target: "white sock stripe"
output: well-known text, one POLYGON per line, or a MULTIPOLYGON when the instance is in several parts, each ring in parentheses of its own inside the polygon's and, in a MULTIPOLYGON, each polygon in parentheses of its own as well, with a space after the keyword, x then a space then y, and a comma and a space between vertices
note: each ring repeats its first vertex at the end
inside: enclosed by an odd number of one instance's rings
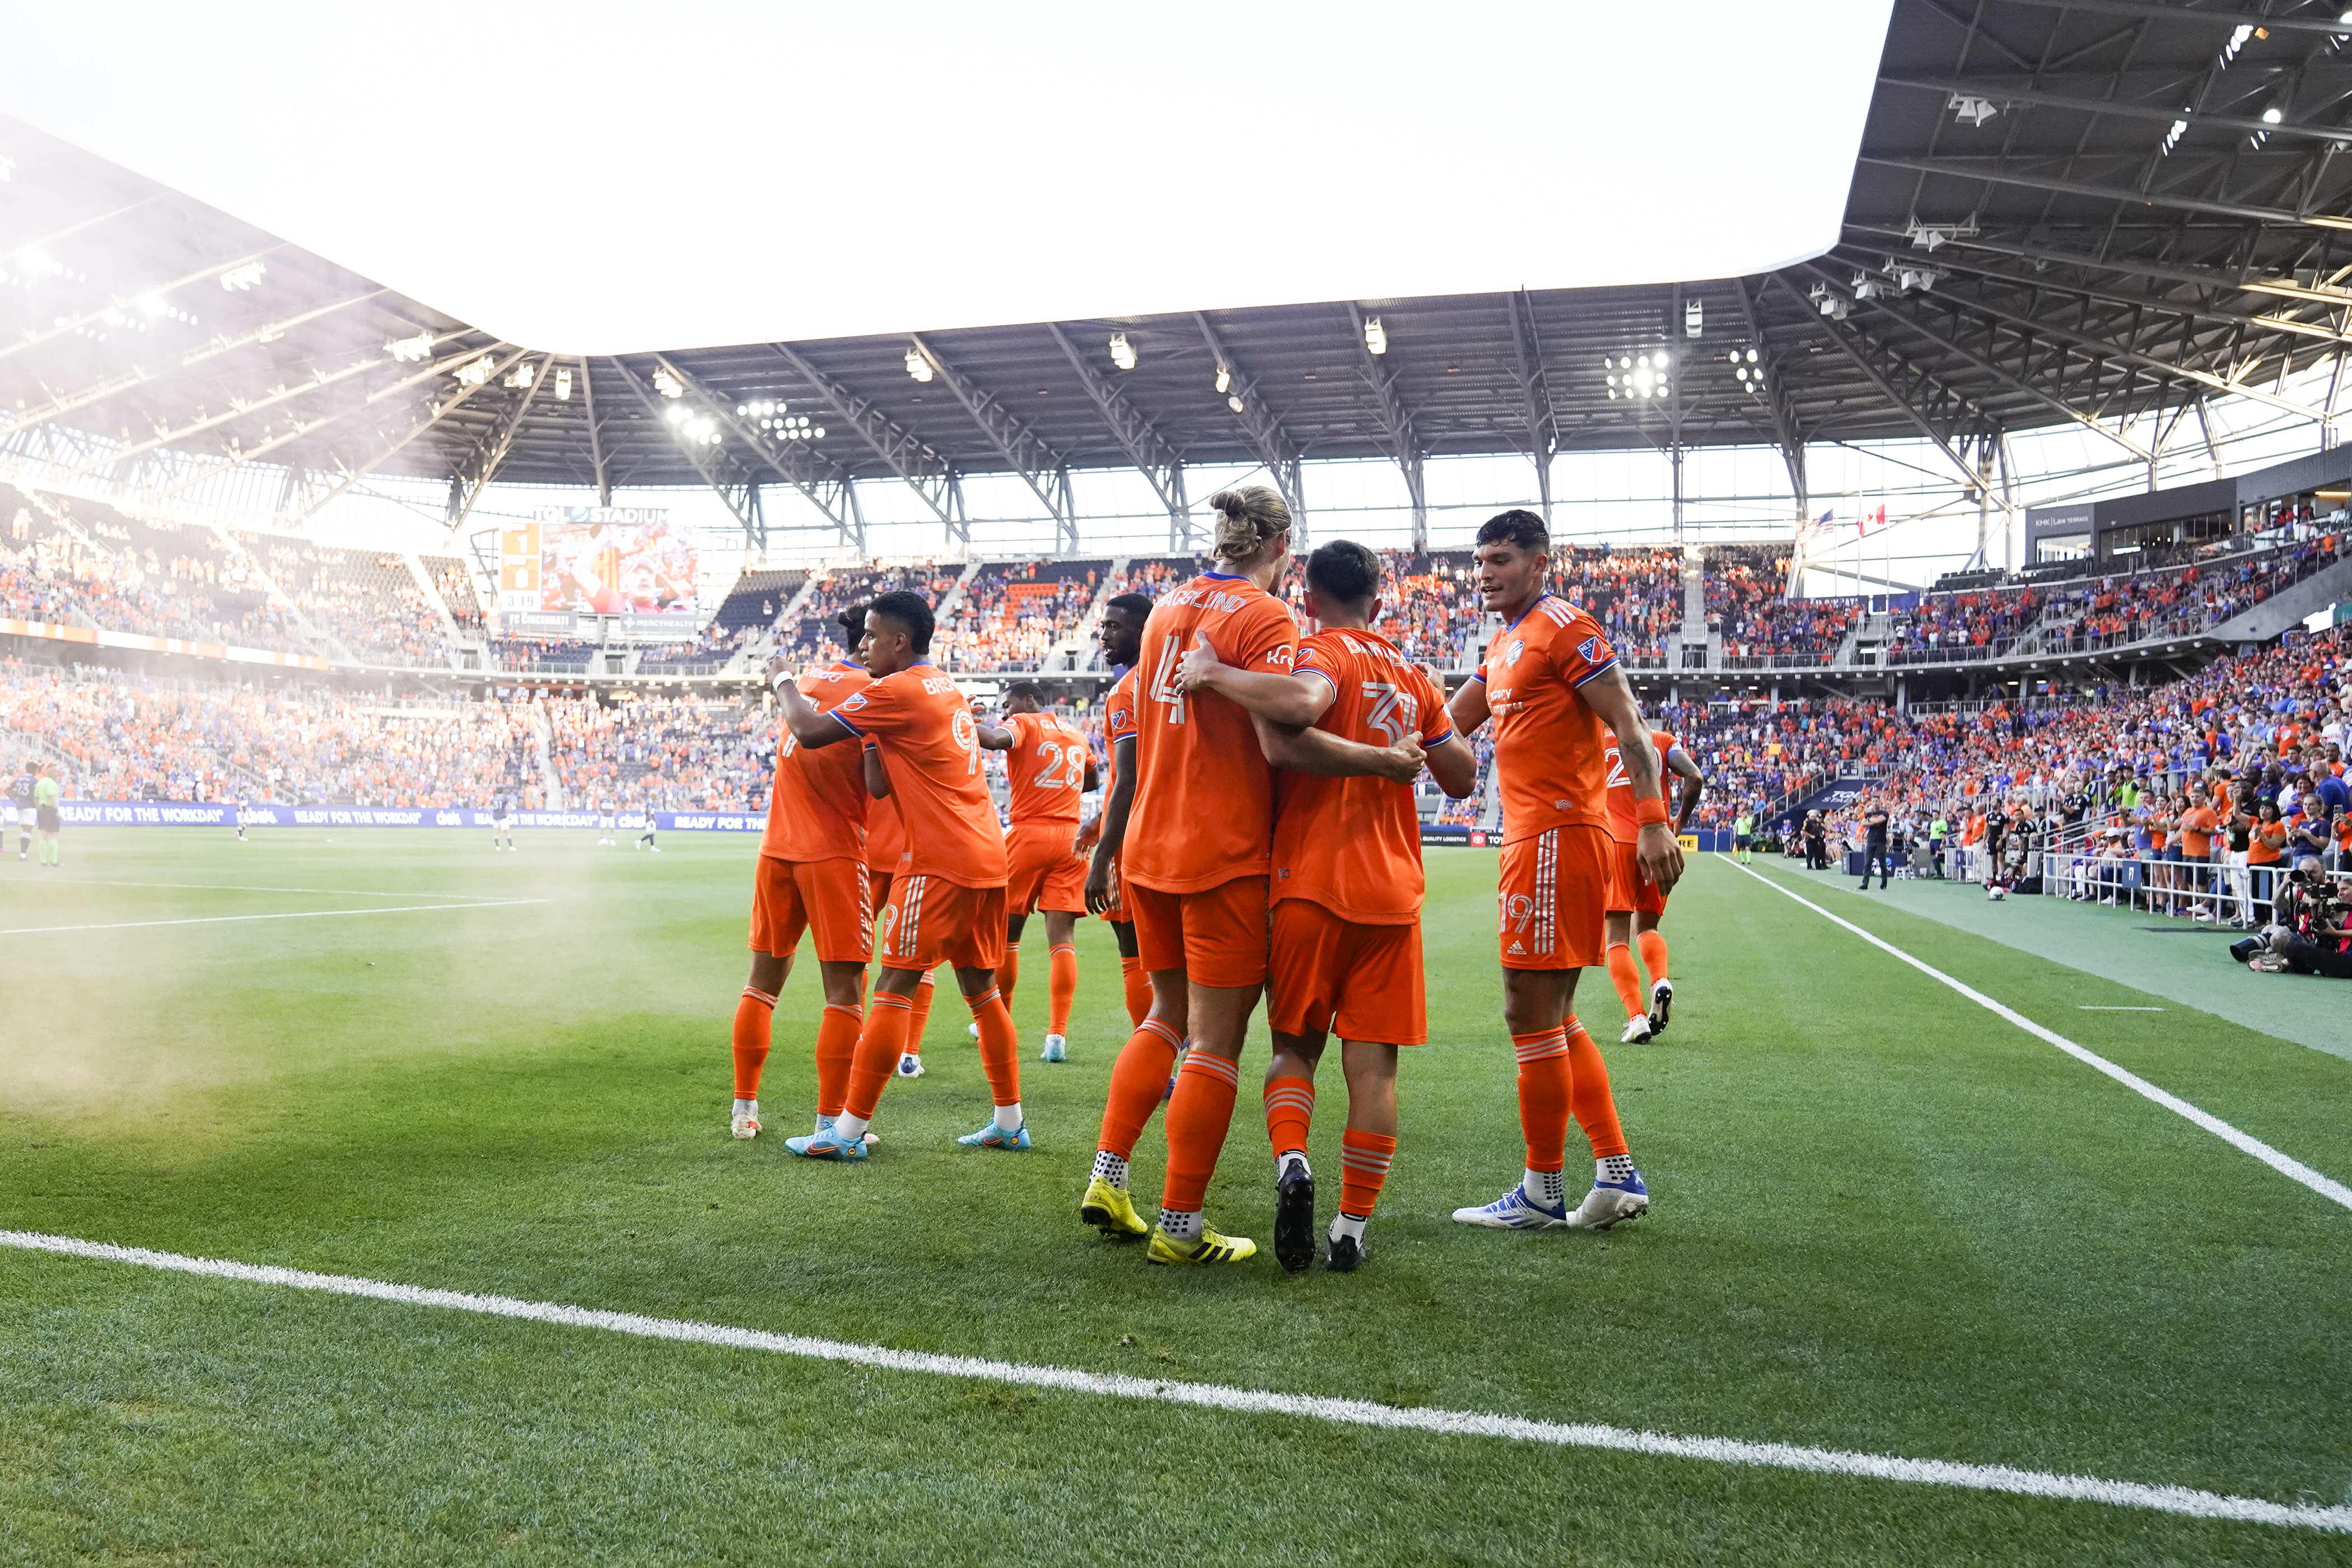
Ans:
POLYGON ((1734 868, 1794 900, 1942 984, 2024 1031, 2058 1048, 2158 1105, 2176 1113, 2312 1191, 2347 1208, 2352 1208, 2352 1189, 2034 1021, 1900 949, 1853 922, 1848 921, 1761 874, 1733 860, 1734 868))
POLYGON ((1148 1017, 1139 1028, 1143 1031, 1149 1031, 1161 1037, 1173 1048, 1181 1048, 1182 1037, 1177 1030, 1156 1018, 1148 1017))
POLYGON ((1001 988, 993 987, 977 997, 966 997, 969 1008, 975 1016, 990 1004, 1001 1000, 1001 988))
POLYGON ((1203 1073, 1217 1078, 1228 1085, 1237 1088, 1239 1069, 1238 1062, 1219 1058, 1200 1049, 1186 1054, 1183 1071, 1203 1073))
POLYGON ((1049 954, 1066 952, 1075 953, 1076 950, 1075 944, 1071 942, 1052 943, 1049 947, 1049 954))
POLYGON ((864 1013, 864 1006, 852 1006, 827 1003, 824 1011, 841 1013, 854 1019, 863 1020, 864 1013))
POLYGON ((761 1003, 772 1008, 775 1005, 777 999, 775 995, 748 985, 741 992, 741 997, 761 1003))
POLYGON ((1274 1414, 1352 1426, 1501 1439, 2101 1504, 2191 1518, 2352 1533, 2352 1506, 2277 1502, 2183 1487, 1732 1438, 1694 1436, 1423 1406, 1411 1407, 893 1349, 783 1333, 199 1258, 36 1233, 0 1230, 0 1247, 213 1278, 669 1341, 779 1353, 892 1371, 991 1381, 1069 1393, 1195 1406, 1243 1414, 1274 1414))

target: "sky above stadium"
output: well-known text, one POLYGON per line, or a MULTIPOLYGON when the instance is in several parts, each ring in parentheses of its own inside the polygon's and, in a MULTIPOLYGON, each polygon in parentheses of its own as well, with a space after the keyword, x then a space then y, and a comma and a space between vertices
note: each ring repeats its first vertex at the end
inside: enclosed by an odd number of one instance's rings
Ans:
POLYGON ((795 4, 295 4, 253 0, 229 14, 182 4, 9 6, 0 108, 462 320, 534 350, 593 354, 1202 309, 1690 279, 1756 273, 1821 253, 1835 240, 1893 0, 1688 0, 1675 6, 1509 1, 1454 6, 1268 3, 813 5, 795 4))

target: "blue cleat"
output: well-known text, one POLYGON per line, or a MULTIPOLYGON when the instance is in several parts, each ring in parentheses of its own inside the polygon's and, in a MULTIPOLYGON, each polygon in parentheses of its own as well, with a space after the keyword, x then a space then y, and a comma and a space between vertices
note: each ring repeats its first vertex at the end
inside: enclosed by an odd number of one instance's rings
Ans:
POLYGON ((791 1152, 807 1159, 845 1162, 863 1161, 868 1157, 867 1146, 863 1139, 853 1142, 840 1136, 833 1121, 825 1118, 813 1134, 785 1139, 785 1147, 791 1152))
POLYGON ((1011 1152, 1029 1151, 1031 1143, 1026 1126, 1008 1131, 1001 1127, 992 1120, 976 1131, 960 1137, 957 1142, 963 1146, 1000 1149, 1011 1152))
POLYGON ((1596 1183, 1575 1211, 1563 1221, 1570 1227, 1607 1230, 1614 1225, 1637 1219, 1648 1213, 1651 1200, 1640 1173, 1636 1169, 1623 1182, 1596 1183))
POLYGON ((1571 1223, 1565 1205, 1554 1209, 1529 1199, 1521 1186, 1515 1184, 1497 1199, 1483 1206, 1455 1209, 1452 1216, 1456 1222, 1490 1228, 1543 1228, 1561 1226, 1571 1223))

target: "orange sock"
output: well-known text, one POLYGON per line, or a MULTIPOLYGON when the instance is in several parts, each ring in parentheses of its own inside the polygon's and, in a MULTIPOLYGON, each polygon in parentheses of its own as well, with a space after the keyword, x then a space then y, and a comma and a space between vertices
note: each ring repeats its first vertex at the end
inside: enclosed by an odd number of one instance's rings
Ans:
POLYGON ((884 1087, 894 1074, 907 1042, 911 1016, 910 1001, 906 995, 877 991, 869 1001, 851 1067, 843 1112, 871 1121, 884 1087))
POLYGON ((1526 1169, 1538 1172, 1558 1172, 1563 1170, 1566 1132, 1570 1117, 1570 1075, 1567 1044, 1559 1028, 1511 1037, 1518 1062, 1518 1089, 1524 1138, 1527 1145, 1526 1169))
POLYGON ((1017 1032, 998 989, 992 987, 979 997, 966 999, 979 1027, 979 1052, 995 1106, 1011 1106, 1020 1102, 1017 1032))
POLYGON ((1370 1216, 1388 1173, 1397 1143, 1395 1137, 1347 1128, 1342 1134, 1342 1184, 1339 1213, 1360 1219, 1370 1216))
POLYGON ((814 1049, 818 1088, 817 1113, 822 1116, 837 1116, 842 1112, 847 1094, 852 1068, 863 1026, 863 1009, 828 1004, 821 1016, 814 1049))
POLYGON ((1653 984, 1668 978, 1668 943, 1661 931, 1654 930, 1638 933, 1637 940, 1642 958, 1653 984))
POLYGON ((1019 943, 1014 942, 1008 942, 1005 946, 1003 957, 995 973, 998 990, 1009 1009, 1017 978, 1019 966, 1019 943))
POLYGON ((1170 1151, 1161 1206, 1180 1214, 1199 1212, 1204 1205, 1205 1191, 1224 1142, 1237 1093, 1238 1064, 1197 1048, 1188 1051, 1164 1119, 1170 1151))
POLYGON ((1269 1080, 1264 1088, 1264 1108, 1272 1152, 1277 1157, 1289 1151, 1305 1152, 1316 1096, 1312 1079, 1289 1077, 1269 1080))
POLYGON ((1139 957, 1122 957, 1120 961, 1125 1004, 1133 1027, 1140 1027, 1150 1012, 1153 995, 1148 974, 1144 972, 1139 957))
POLYGON ((1572 1114, 1589 1140, 1595 1159, 1629 1153, 1629 1148, 1620 1125, 1604 1060, 1597 1046, 1577 1018, 1571 1016, 1565 1026, 1566 1057, 1570 1077, 1570 1092, 1572 1114))
POLYGON ((1077 958, 1074 943, 1052 944, 1049 950, 1049 1012, 1048 1033, 1066 1036, 1077 985, 1077 958))
POLYGON ((1647 1004, 1632 954, 1625 943, 1610 944, 1606 950, 1606 963, 1612 984, 1625 1008, 1628 1018, 1647 1013, 1647 1004))
POLYGON ((1097 1148, 1129 1159, 1142 1129, 1163 1098, 1170 1072, 1182 1040, 1171 1026, 1148 1017, 1140 1022, 1115 1061, 1097 1148))
POLYGON ((935 983, 928 972, 919 982, 912 997, 911 1015, 905 1052, 919 1055, 922 1041, 934 998, 935 983))
POLYGON ((770 1050, 772 1013, 777 999, 772 995, 747 985, 740 994, 732 1026, 732 1052, 734 1070, 734 1099, 756 1100, 764 1064, 770 1050))

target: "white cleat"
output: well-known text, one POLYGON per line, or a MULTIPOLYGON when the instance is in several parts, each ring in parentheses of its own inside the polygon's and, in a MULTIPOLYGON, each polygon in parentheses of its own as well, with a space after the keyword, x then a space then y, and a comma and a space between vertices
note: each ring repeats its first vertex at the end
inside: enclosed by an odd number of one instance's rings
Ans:
POLYGON ((1652 1005, 1649 1016, 1650 1032, 1653 1037, 1663 1033, 1668 1026, 1675 990, 1671 980, 1662 978, 1654 983, 1652 988, 1652 1005))
POLYGON ((1516 1184, 1496 1200, 1485 1205, 1458 1208, 1451 1215, 1455 1222, 1489 1228, 1538 1229, 1559 1226, 1571 1223, 1564 1208, 1550 1209, 1529 1199, 1521 1186, 1516 1184))
POLYGON ((1057 1034, 1048 1034, 1043 1037, 1040 1055, 1043 1061, 1053 1063, 1066 1062, 1066 1041, 1064 1036, 1057 1034))
POLYGON ((978 1040, 980 1032, 976 1020, 966 1023, 967 1032, 971 1039, 978 1040))
POLYGON ((755 1100, 748 1111, 735 1112, 730 1115, 730 1137, 740 1141, 754 1140, 761 1131, 757 1105, 755 1100))
POLYGON ((1607 1231, 1612 1226, 1641 1218, 1650 1208, 1650 1197, 1637 1170, 1626 1181, 1619 1183, 1596 1183, 1575 1210, 1568 1215, 1564 1223, 1570 1227, 1607 1231))
POLYGON ((919 1055, 916 1053, 903 1053, 899 1059, 897 1069, 897 1076, 905 1079, 919 1078, 924 1075, 925 1069, 919 1055))
POLYGON ((1643 1043, 1651 1039, 1654 1032, 1650 1017, 1643 1014, 1638 1014, 1629 1018, 1621 1036, 1620 1044, 1643 1043))

